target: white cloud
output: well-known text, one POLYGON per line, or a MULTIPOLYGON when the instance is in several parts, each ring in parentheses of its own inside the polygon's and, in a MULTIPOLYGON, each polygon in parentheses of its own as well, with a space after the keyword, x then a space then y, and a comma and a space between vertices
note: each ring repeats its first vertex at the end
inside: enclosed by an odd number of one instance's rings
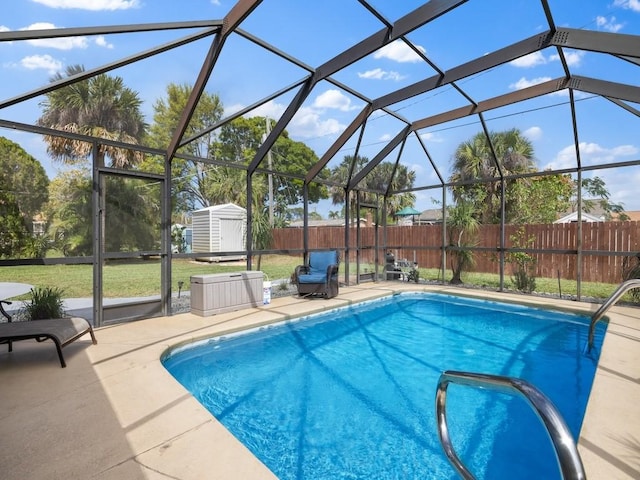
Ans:
POLYGON ((109 11, 124 10, 138 7, 140 4, 139 0, 31 0, 34 2, 51 8, 70 9, 80 9, 94 11, 101 11, 105 10, 109 11))
POLYGON ((336 135, 342 132, 347 127, 336 119, 331 118, 323 120, 315 109, 307 107, 303 107, 296 113, 287 129, 294 136, 305 138, 313 138, 330 135, 336 135))
MULTIPOLYGON (((267 117, 273 119, 279 119, 282 115, 286 109, 284 105, 277 103, 273 101, 269 101, 253 110, 247 115, 249 118, 258 116, 267 117)), ((243 106, 238 106, 231 111, 231 109, 226 109, 225 114, 227 111, 231 112, 237 111, 245 107, 243 106)))
MULTIPOLYGON (((374 53, 374 58, 377 59, 385 58, 402 63, 413 63, 421 61, 421 57, 404 42, 400 40, 397 40, 381 48, 374 53)), ((420 46, 415 46, 423 53, 427 52, 424 48, 420 46)))
MULTIPOLYGON (((76 48, 86 49, 89 45, 89 38, 85 36, 81 37, 51 38, 47 39, 38 39, 28 40, 27 43, 39 47, 52 48, 60 50, 70 50, 76 48)), ((30 31, 35 30, 47 30, 59 28, 53 24, 45 22, 38 22, 20 30, 30 31)), ((104 36, 100 35, 93 38, 93 42, 98 46, 110 49, 113 49, 113 44, 107 42, 106 38, 104 36)))
MULTIPOLYGON (((586 52, 582 51, 564 50, 564 54, 567 64, 571 67, 575 67, 579 66, 586 52)), ((560 59, 559 54, 554 54, 549 57, 549 60, 554 61, 559 61, 560 59)))
MULTIPOLYGON (((429 165, 429 169, 426 169, 426 163, 414 163, 412 164, 406 165, 408 170, 410 171, 414 171, 416 175, 416 177, 421 177, 432 171, 431 167, 429 165)), ((429 161, 425 158, 425 162, 429 161)))
POLYGON ((516 82, 509 85, 509 89, 510 88, 514 90, 519 90, 551 80, 551 77, 540 77, 532 79, 527 79, 523 77, 516 82))
MULTIPOLYGON (((292 138, 315 138, 330 135, 336 135, 342 132, 347 126, 332 118, 324 119, 321 116, 321 110, 314 107, 303 107, 295 114, 290 123, 286 128, 292 138)), ((262 116, 278 120, 286 109, 285 105, 280 104, 273 101, 270 101, 248 113, 246 117, 262 116)), ((246 106, 237 104, 225 108, 225 116, 238 111, 246 106)))
POLYGON ((422 140, 429 142, 437 143, 441 143, 445 140, 443 138, 431 132, 424 132, 426 133, 422 133, 419 135, 422 140))
MULTIPOLYGON (((549 55, 547 59, 541 51, 537 51, 514 60, 510 62, 510 65, 519 68, 530 68, 546 64, 549 62, 559 61, 561 57, 556 53, 549 55)), ((585 53, 584 51, 564 50, 564 55, 568 65, 571 66, 579 66, 585 53)))
POLYGON ((556 170, 554 169, 574 168, 577 166, 574 145, 569 146, 565 147, 558 152, 555 159, 544 167, 544 169, 549 169, 556 170))
POLYGON ((533 141, 541 139, 543 135, 542 129, 539 127, 535 126, 527 129, 523 132, 524 136, 533 141))
POLYGON ((615 33, 622 29, 623 24, 616 22, 616 19, 613 15, 609 18, 601 16, 596 16, 596 24, 598 27, 610 32, 615 33))
POLYGON ((107 42, 104 36, 100 35, 100 36, 95 37, 95 43, 96 45, 110 49, 114 49, 113 44, 107 42))
MULTIPOLYGON (((88 42, 86 37, 68 37, 64 38, 53 38, 47 39, 27 40, 28 43, 35 46, 53 48, 61 50, 70 50, 76 48, 84 49, 88 47, 88 42)), ((20 30, 45 30, 58 28, 56 26, 50 23, 38 22, 20 30)))
POLYGON ((380 138, 379 140, 382 142, 387 142, 391 140, 392 136, 389 134, 383 134, 380 138))
MULTIPOLYGON (((623 160, 623 157, 627 157, 637 155, 640 149, 632 145, 622 145, 611 148, 606 148, 596 143, 579 142, 581 163, 584 165, 607 164, 623 160)), ((574 146, 570 145, 559 151, 555 159, 545 167, 553 169, 574 168, 577 166, 574 146)))
POLYGON ((45 69, 51 75, 61 70, 63 66, 61 62, 55 59, 49 55, 34 55, 25 57, 20 61, 20 65, 24 68, 30 70, 45 69))
POLYGON ((636 12, 640 12, 640 0, 614 0, 614 6, 622 7, 623 8, 632 10, 636 12))
POLYGON ((211 0, 211 3, 216 6, 221 6, 221 4, 220 0, 211 0))
POLYGON ((3 25, 0 25, 0 32, 9 31, 11 30, 7 27, 3 25))
POLYGON ((537 51, 516 59, 510 62, 511 65, 516 67, 523 68, 528 68, 548 63, 542 52, 537 51))
POLYGON ((358 77, 366 79, 387 80, 391 80, 398 81, 403 79, 407 77, 401 75, 397 72, 393 71, 386 71, 378 68, 361 73, 358 73, 358 77))
POLYGON ((360 108, 351 104, 351 99, 343 94, 339 91, 334 89, 330 89, 317 96, 312 106, 315 108, 322 109, 337 109, 341 111, 348 111, 360 108))

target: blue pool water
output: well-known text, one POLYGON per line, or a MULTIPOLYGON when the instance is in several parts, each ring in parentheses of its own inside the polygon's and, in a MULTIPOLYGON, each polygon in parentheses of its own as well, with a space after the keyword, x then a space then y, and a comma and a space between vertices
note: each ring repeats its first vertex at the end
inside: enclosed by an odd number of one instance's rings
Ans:
MULTIPOLYGON (((557 406, 576 439, 579 433, 606 325, 601 323, 596 332, 595 348, 587 355, 588 317, 440 294, 416 293, 393 296, 239 335, 214 339, 174 350, 163 358, 164 365, 203 405, 281 479, 456 479, 457 475, 444 456, 436 433, 435 394, 439 376, 446 369, 519 377, 537 386, 557 406)), ((458 454, 478 479, 560 479, 551 443, 538 418, 521 397, 451 384, 447 400, 450 433, 458 454)))

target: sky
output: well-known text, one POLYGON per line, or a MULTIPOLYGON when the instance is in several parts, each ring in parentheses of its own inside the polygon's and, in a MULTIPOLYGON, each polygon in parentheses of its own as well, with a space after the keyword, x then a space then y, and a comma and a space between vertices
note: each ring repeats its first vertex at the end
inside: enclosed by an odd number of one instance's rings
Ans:
MULTIPOLYGON (((264 0, 239 28, 298 60, 298 65, 273 54, 241 35, 233 34, 227 40, 208 83, 207 92, 219 95, 228 114, 253 104, 280 90, 284 93, 249 113, 278 119, 297 91, 285 90, 308 75, 304 67, 317 68, 346 49, 383 28, 383 24, 355 0, 324 0, 320 2, 293 0, 264 0)), ((366 103, 341 85, 374 99, 434 75, 437 71, 399 41, 393 43, 331 76, 342 85, 320 81, 286 129, 293 139, 308 144, 320 157, 360 112, 366 103)), ((539 0, 471 0, 407 36, 442 72, 549 29, 539 0)), ((200 29, 74 37, 47 40, 0 42, 0 99, 6 100, 45 86, 53 75, 76 63, 92 69, 194 33, 200 29)), ((3 3, 0 31, 79 27, 223 19, 234 2, 219 0, 14 0, 3 3)), ((564 76, 556 49, 546 49, 458 82, 455 88, 448 85, 390 106, 391 110, 411 121, 467 105, 469 98, 479 101, 564 76)), ((518 128, 532 142, 539 170, 575 167, 576 159, 568 93, 564 91, 486 113, 487 128, 496 131, 518 128)), ((609 101, 586 93, 576 92, 576 113, 581 161, 584 166, 639 160, 640 156, 640 118, 609 101)), ((152 123, 153 104, 164 97, 168 83, 193 84, 213 38, 207 38, 108 73, 122 77, 126 85, 139 93, 146 122, 152 123)), ((477 116, 419 131, 432 160, 428 159, 415 138, 407 142, 403 150, 396 149, 387 159, 400 162, 416 172, 416 187, 432 187, 450 176, 452 156, 457 146, 482 130, 477 116)), ((640 0, 549 0, 550 9, 557 26, 640 36, 640 0)), ((639 66, 603 54, 564 49, 571 74, 639 86, 639 66)), ((584 175, 604 178, 612 200, 630 210, 640 210, 640 166, 598 170, 584 175)), ((386 112, 373 112, 361 139, 360 154, 372 159, 405 125, 386 112)), ((49 159, 41 136, 0 128, 0 134, 16 142, 42 163, 51 179, 64 168, 49 159)), ((41 113, 41 97, 0 109, 0 119, 34 124, 41 113)), ((422 4, 416 0, 369 0, 388 22, 395 22, 422 4)), ((442 195, 438 189, 426 188, 417 192, 416 208, 420 210, 436 207, 442 195)), ((354 154, 358 135, 346 143, 328 166, 338 165, 344 156, 354 154)), ((325 202, 312 207, 324 216, 334 207, 325 202)))

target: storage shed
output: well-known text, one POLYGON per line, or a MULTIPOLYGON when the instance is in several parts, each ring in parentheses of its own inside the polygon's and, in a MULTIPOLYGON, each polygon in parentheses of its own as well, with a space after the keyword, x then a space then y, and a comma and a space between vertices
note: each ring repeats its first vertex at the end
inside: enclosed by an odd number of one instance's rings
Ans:
MULTIPOLYGON (((244 251, 246 247, 246 208, 230 203, 207 207, 192 212, 192 252, 196 253, 201 252, 205 253, 214 252, 233 252, 244 251)), ((216 261, 241 260, 246 259, 246 255, 222 256, 212 256, 208 255, 197 259, 208 261, 216 261)))

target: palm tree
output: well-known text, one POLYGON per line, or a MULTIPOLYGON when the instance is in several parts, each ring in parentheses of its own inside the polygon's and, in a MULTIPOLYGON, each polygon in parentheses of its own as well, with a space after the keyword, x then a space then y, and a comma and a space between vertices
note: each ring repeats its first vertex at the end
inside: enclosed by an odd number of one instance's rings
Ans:
MULTIPOLYGON (((63 131, 134 144, 138 143, 146 128, 140 108, 142 102, 136 92, 124 86, 122 78, 101 74, 54 90, 46 95, 46 99, 41 104, 43 111, 42 116, 37 120, 38 125, 63 131)), ((76 164, 86 159, 92 150, 92 143, 56 136, 44 136, 48 145, 47 151, 54 159, 69 164, 76 164)), ((98 163, 104 165, 105 156, 111 159, 111 167, 127 168, 141 160, 143 155, 139 152, 101 144, 98 154, 98 163)), ((67 66, 66 78, 84 72, 84 67, 80 65, 67 66)), ((62 80, 66 76, 58 73, 50 80, 54 82, 62 80)))
MULTIPOLYGON (((533 148, 531 143, 517 128, 501 132, 491 132, 489 136, 490 142, 482 132, 477 134, 470 140, 464 142, 458 146, 454 155, 452 171, 449 181, 453 183, 479 180, 496 179, 496 181, 479 184, 458 185, 452 188, 453 196, 456 201, 463 199, 472 202, 476 207, 482 223, 495 223, 500 221, 501 214, 500 183, 500 172, 505 176, 536 171, 533 148), (496 157, 494 160, 491 144, 494 149, 496 157)), ((507 184, 506 191, 507 200, 511 198, 510 192, 515 190, 518 182, 522 183, 528 181, 523 179, 512 180, 507 184)), ((512 212, 506 211, 507 218, 512 212)))
MULTIPOLYGON (((391 191, 411 189, 415 180, 415 172, 409 170, 403 165, 398 165, 394 172, 394 164, 390 162, 382 162, 373 169, 362 181, 358 186, 363 189, 360 197, 361 201, 371 204, 378 204, 380 195, 386 192, 391 181, 391 191)), ((347 155, 340 164, 331 171, 331 180, 340 185, 330 187, 330 193, 333 205, 345 202, 345 187, 350 177, 358 173, 370 160, 366 157, 347 155)), ((398 211, 407 206, 413 206, 416 196, 412 193, 403 193, 390 196, 387 202, 388 214, 392 216, 398 211)), ((355 197, 351 197, 349 209, 355 215, 355 197)))
POLYGON ((452 275, 451 284, 462 284, 461 273, 465 270, 474 265, 473 251, 466 249, 476 245, 475 236, 479 226, 476 217, 475 206, 469 201, 461 200, 454 206, 448 207, 447 224, 447 231, 449 238, 449 246, 456 248, 451 251, 451 263, 452 275))

